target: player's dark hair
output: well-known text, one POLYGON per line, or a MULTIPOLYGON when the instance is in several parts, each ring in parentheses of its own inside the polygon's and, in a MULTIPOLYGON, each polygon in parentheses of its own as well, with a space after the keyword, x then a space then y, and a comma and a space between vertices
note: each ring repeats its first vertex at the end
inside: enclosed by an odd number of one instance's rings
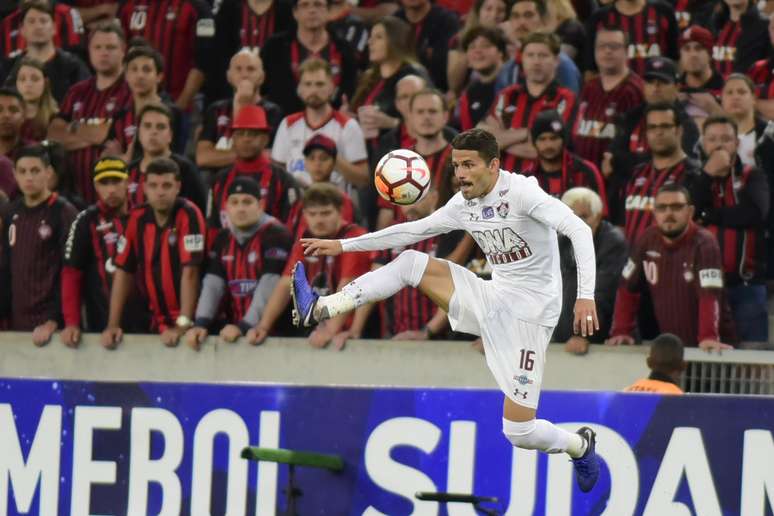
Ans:
POLYGON ((668 111, 672 113, 673 121, 676 127, 681 127, 681 122, 674 104, 667 102, 658 102, 651 104, 647 104, 644 111, 643 119, 647 121, 648 115, 653 112, 664 112, 668 111))
POLYGON ((340 189, 331 183, 327 182, 313 183, 305 192, 302 199, 302 206, 305 208, 312 207, 329 206, 333 205, 337 210, 341 210, 343 203, 343 195, 340 189))
POLYGON ((117 21, 113 20, 106 20, 97 23, 97 24, 91 32, 89 36, 89 43, 96 33, 116 34, 120 40, 124 43, 126 43, 126 36, 124 31, 121 26, 117 21))
POLYGON ((463 132, 455 136, 451 143, 453 149, 460 150, 476 150, 480 156, 488 165, 492 159, 498 158, 500 153, 497 141, 491 133, 483 129, 478 128, 474 128, 463 132))
POLYGON ((706 134, 707 128, 713 125, 730 125, 733 129, 735 135, 738 135, 738 126, 735 120, 728 116, 723 114, 716 115, 712 115, 706 118, 703 123, 702 128, 702 134, 706 134))
MULTIPOLYGON (((630 42, 629 34, 624 30, 620 26, 609 23, 603 23, 597 28, 596 38, 598 38, 600 32, 604 31, 607 32, 618 32, 622 34, 624 39, 624 46, 627 48, 630 42)), ((596 46, 596 39, 594 43, 596 46)))
POLYGON ((488 27, 477 25, 464 33, 461 42, 461 46, 464 51, 467 51, 469 46, 478 38, 481 37, 485 39, 495 46, 504 58, 507 56, 507 38, 501 29, 496 27, 488 27))
POLYGON ((51 166, 51 159, 47 148, 41 144, 34 144, 23 147, 16 155, 14 163, 15 165, 23 158, 36 158, 40 160, 45 167, 51 166))
POLYGON ((539 15, 541 18, 545 18, 548 13, 546 4, 544 0, 513 0, 510 4, 508 10, 508 17, 510 17, 510 14, 514 6, 519 3, 525 2, 529 2, 535 5, 539 15))
POLYGON ((658 189, 656 193, 656 198, 659 194, 666 193, 680 193, 684 195, 688 204, 692 204, 692 200, 690 192, 686 187, 679 183, 674 181, 667 181, 658 189))
POLYGON ((47 14, 54 20, 54 9, 52 3, 47 0, 28 0, 22 3, 20 11, 21 15, 19 19, 22 24, 28 13, 33 10, 47 14))
POLYGON ((127 65, 134 60, 141 57, 148 58, 152 60, 156 69, 157 73, 164 73, 164 60, 162 55, 148 44, 145 40, 141 40, 143 44, 140 44, 134 37, 127 52, 124 59, 124 64, 127 65))
POLYGON ((25 104, 24 99, 20 93, 15 88, 7 87, 0 87, 0 97, 10 97, 14 98, 19 101, 19 102, 23 108, 25 104))
POLYGON ((410 97, 409 104, 409 110, 413 109, 413 105, 416 98, 429 95, 437 97, 441 103, 442 109, 444 112, 448 111, 448 104, 444 95, 438 90, 434 88, 424 88, 421 90, 416 92, 410 97))
POLYGON ((648 359, 648 364, 652 370, 667 374, 675 371, 679 371, 683 369, 684 359, 684 345, 681 339, 676 335, 669 333, 663 333, 655 338, 651 343, 650 352, 648 359))
POLYGON ((534 32, 527 35, 522 41, 522 51, 526 50, 526 47, 531 44, 542 44, 546 45, 554 56, 558 56, 561 49, 561 39, 553 33, 543 32, 534 32))
POLYGON ((162 103, 158 102, 151 102, 142 107, 137 116, 137 121, 138 129, 142 121, 142 120, 147 113, 151 112, 158 113, 166 117, 168 120, 171 130, 174 130, 173 123, 174 115, 169 107, 162 103))
POLYGON ((146 169, 146 174, 149 175, 153 174, 158 175, 173 174, 176 180, 180 180, 181 174, 178 164, 170 158, 161 157, 153 160, 149 163, 146 169))

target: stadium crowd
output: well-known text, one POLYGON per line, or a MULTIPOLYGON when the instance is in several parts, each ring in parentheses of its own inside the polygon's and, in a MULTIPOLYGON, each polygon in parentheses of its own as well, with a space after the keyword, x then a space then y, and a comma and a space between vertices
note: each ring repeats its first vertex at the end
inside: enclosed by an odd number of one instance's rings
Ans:
MULTIPOLYGON (((479 126, 496 135, 503 169, 534 176, 543 188, 569 205, 593 230, 597 264, 596 299, 602 330, 589 339, 572 334, 572 307, 576 292, 576 268, 569 242, 559 239, 565 307, 553 338, 574 353, 585 353, 591 343, 629 344, 667 332, 701 348, 768 347, 768 281, 774 277, 773 193, 774 161, 774 2, 739 0, 391 0, 5 0, 0 7, 0 319, 4 330, 31 332, 35 345, 47 344, 56 331, 67 346, 77 346, 82 331, 101 333, 103 346, 115 347, 124 333, 158 333, 165 346, 185 342, 197 349, 208 334, 259 343, 269 335, 298 335, 289 324, 289 273, 296 260, 305 260, 310 280, 321 293, 336 291, 358 275, 394 259, 401 249, 328 258, 303 257, 299 237, 343 238, 426 216, 456 193, 450 144, 457 133, 479 126), (399 208, 378 197, 371 178, 379 157, 396 148, 411 148, 424 157, 433 175, 430 193, 416 204, 399 208)), ((445 315, 414 288, 321 325, 307 336, 313 346, 342 346, 350 338, 471 338, 450 333, 445 315)), ((489 275, 486 257, 467 234, 455 232, 422 241, 413 247, 489 275)), ((491 207, 482 218, 499 216, 491 207)))

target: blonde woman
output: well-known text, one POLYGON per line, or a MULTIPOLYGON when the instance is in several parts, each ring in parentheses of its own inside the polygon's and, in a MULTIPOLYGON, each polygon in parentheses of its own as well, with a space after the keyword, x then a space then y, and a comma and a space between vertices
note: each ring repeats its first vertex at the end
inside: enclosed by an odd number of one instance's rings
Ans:
POLYGON ((16 88, 24 99, 26 107, 25 123, 22 129, 22 138, 27 140, 40 141, 45 139, 47 128, 51 120, 59 110, 58 105, 52 94, 50 81, 46 75, 43 64, 39 61, 26 57, 20 62, 16 76, 16 88))

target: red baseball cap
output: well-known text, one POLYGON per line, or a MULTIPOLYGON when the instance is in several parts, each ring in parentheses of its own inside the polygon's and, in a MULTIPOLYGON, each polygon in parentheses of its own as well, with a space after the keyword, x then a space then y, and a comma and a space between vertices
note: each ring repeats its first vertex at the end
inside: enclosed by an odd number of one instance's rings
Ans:
POLYGON ((262 107, 255 105, 251 105, 243 108, 237 113, 232 123, 232 129, 242 129, 261 130, 266 131, 270 130, 267 120, 265 111, 262 107))
POLYGON ((326 152, 334 158, 337 156, 337 147, 336 142, 324 134, 318 133, 308 140, 304 147, 303 154, 307 157, 311 151, 315 149, 320 149, 326 152))
POLYGON ((684 30, 680 35, 679 46, 681 47, 689 42, 696 42, 702 46, 712 55, 714 43, 714 36, 709 30, 703 27, 695 25, 692 25, 684 30))

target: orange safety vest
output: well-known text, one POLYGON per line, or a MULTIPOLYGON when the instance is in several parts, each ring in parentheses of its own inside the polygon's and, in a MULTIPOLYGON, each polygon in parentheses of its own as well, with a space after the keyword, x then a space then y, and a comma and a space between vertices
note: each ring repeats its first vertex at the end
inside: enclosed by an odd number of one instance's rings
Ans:
POLYGON ((624 389, 625 392, 643 392, 665 394, 684 394, 684 391, 674 383, 645 378, 639 380, 630 386, 624 389))

